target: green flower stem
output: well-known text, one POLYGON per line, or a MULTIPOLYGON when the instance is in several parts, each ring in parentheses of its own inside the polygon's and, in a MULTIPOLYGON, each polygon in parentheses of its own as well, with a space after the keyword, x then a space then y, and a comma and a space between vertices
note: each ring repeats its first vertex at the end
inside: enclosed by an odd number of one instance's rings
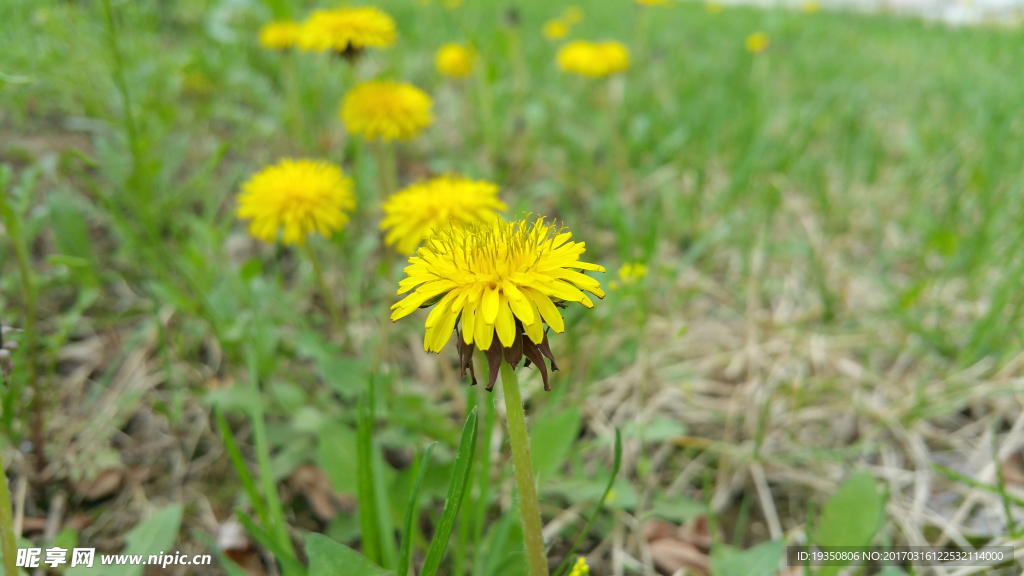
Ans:
POLYGON ((397 190, 398 176, 394 148, 392 142, 380 140, 373 147, 378 167, 378 175, 381 198, 389 196, 397 190))
POLYGON ((512 448, 514 470, 519 493, 522 522, 530 576, 548 576, 549 572, 542 532, 542 525, 535 477, 531 460, 525 415, 517 376, 510 365, 503 361, 500 369, 507 416, 510 443, 512 448))
POLYGON ((17 576, 16 557, 16 546, 12 515, 12 506, 6 476, 4 472, 2 454, 0 454, 0 550, 2 550, 4 571, 5 576, 17 576))
POLYGON ((336 329, 340 329, 342 325, 341 316, 332 292, 324 277, 318 256, 315 251, 308 242, 305 246, 305 250, 312 265, 317 284, 329 313, 332 327, 336 329))

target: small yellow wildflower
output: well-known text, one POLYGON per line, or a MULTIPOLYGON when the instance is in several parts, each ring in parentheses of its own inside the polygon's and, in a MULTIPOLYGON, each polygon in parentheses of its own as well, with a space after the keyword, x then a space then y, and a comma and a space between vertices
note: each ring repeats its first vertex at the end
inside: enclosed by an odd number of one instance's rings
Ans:
POLYGON ((821 6, 817 0, 805 0, 801 7, 804 13, 811 14, 817 13, 820 10, 821 6))
POLYGON ((721 13, 724 9, 724 5, 722 3, 712 0, 708 0, 705 4, 706 11, 711 14, 717 14, 721 13))
POLYGON ((444 0, 444 7, 449 10, 454 10, 461 6, 463 0, 444 0))
POLYGON ((345 96, 341 111, 341 117, 350 133, 359 135, 368 140, 408 140, 413 138, 432 123, 433 117, 431 111, 432 101, 426 93, 410 84, 387 81, 374 81, 361 82, 345 96))
POLYGON ((569 576, 589 576, 590 573, 589 568, 584 557, 580 556, 577 560, 572 569, 569 576))
POLYGON ((582 8, 576 5, 571 5, 564 10, 561 18, 568 26, 573 26, 582 22, 584 15, 582 8))
POLYGON ((280 21, 276 22, 272 22, 262 27, 259 34, 259 44, 265 48, 275 50, 285 50, 294 47, 298 41, 300 31, 301 27, 298 23, 289 21, 280 21))
POLYGON ((745 44, 747 50, 752 53, 760 53, 766 50, 769 45, 769 38, 767 34, 763 32, 756 32, 746 37, 745 44))
POLYGON ((629 67, 629 53, 626 47, 619 42, 611 41, 597 43, 585 41, 574 41, 563 47, 558 54, 558 65, 564 71, 594 78, 603 77, 626 71, 629 67))
POLYGON ((405 271, 408 276, 399 283, 399 294, 411 293, 392 307, 392 320, 396 321, 425 306, 435 306, 426 319, 425 350, 437 353, 445 346, 457 324, 462 324, 456 340, 463 375, 475 346, 484 352, 491 366, 488 390, 493 387, 502 358, 515 368, 524 356, 540 369, 545 385, 549 389, 544 356, 552 361, 552 369, 556 369, 544 329, 545 324, 557 333, 565 331, 564 321, 555 303, 578 302, 591 309, 594 305, 583 289, 602 299, 604 294, 597 280, 581 272, 587 270, 604 272, 604 267, 579 260, 586 244, 570 241, 571 234, 562 227, 539 218, 530 223, 526 217, 508 222, 497 219, 492 222, 466 224, 440 230, 431 235, 410 259, 405 271))
POLYGON ((355 206, 352 181, 335 165, 322 161, 284 159, 280 163, 263 169, 244 183, 238 199, 237 217, 250 220, 249 231, 252 236, 267 242, 275 242, 280 231, 282 242, 287 245, 303 245, 307 235, 316 232, 326 237, 343 228, 349 220, 344 210, 352 210, 355 206))
POLYGON ((454 43, 448 43, 443 46, 437 51, 435 59, 435 64, 438 71, 442 74, 450 77, 461 78, 468 76, 472 70, 473 64, 473 54, 468 48, 454 43))
POLYGON ((506 209, 506 205, 497 198, 498 186, 487 181, 474 181, 458 175, 449 175, 411 185, 388 198, 383 205, 384 217, 380 227, 386 231, 385 244, 395 247, 399 252, 412 255, 423 239, 435 232, 459 223, 489 222, 498 218, 498 213, 506 209))
POLYGON ((553 40, 557 40, 563 38, 569 34, 569 27, 563 20, 557 19, 547 21, 543 28, 543 33, 546 38, 553 40))
POLYGON ((616 290, 623 286, 631 285, 636 283, 646 276, 647 272, 647 267, 643 264, 638 262, 636 263, 627 263, 622 265, 618 272, 619 281, 613 281, 609 283, 609 287, 616 290))
POLYGON ((385 48, 394 44, 398 36, 395 22, 389 15, 375 8, 369 7, 354 7, 331 10, 316 10, 302 26, 298 40, 299 47, 305 51, 322 51, 332 50, 340 54, 351 55, 367 47, 385 48))

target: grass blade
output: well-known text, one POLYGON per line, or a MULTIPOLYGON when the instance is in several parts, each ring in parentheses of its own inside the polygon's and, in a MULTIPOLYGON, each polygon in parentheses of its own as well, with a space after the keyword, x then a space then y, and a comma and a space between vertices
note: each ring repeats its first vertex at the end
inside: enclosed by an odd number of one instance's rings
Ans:
POLYGON ((394 569, 398 562, 398 552, 395 541, 395 529, 391 504, 388 493, 388 486, 384 472, 385 465, 381 451, 380 446, 373 443, 372 462, 373 484, 376 510, 381 539, 382 567, 389 569, 394 569))
POLYGON ((368 382, 368 390, 360 398, 358 405, 357 437, 358 483, 358 501, 361 532, 362 551, 367 558, 377 564, 382 565, 380 534, 376 504, 376 496, 373 483, 373 441, 374 409, 374 381, 372 375, 368 382))
POLYGON ((587 534, 601 511, 606 500, 612 488, 621 466, 622 447, 621 446, 621 431, 616 427, 615 439, 614 458, 612 473, 605 490, 595 509, 590 516, 586 524, 577 537, 569 551, 563 560, 552 574, 556 576, 560 576, 569 568, 572 558, 583 539, 587 534))
POLYGON ((287 550, 267 531, 259 527, 245 514, 241 511, 237 511, 236 515, 247 531, 257 543, 271 552, 281 567, 283 572, 302 576, 306 576, 307 570, 291 551, 287 550))
POLYGON ((418 508, 418 496, 433 449, 437 446, 437 441, 428 446, 420 461, 418 473, 410 494, 405 516, 400 553, 396 575, 401 576, 407 576, 411 560, 413 523, 416 517, 418 508))
POLYGON ((475 407, 468 416, 465 423, 452 474, 449 484, 444 508, 441 519, 427 553, 420 576, 435 576, 443 557, 469 482, 475 457, 477 434, 477 411, 475 407))
POLYGON ((215 405, 214 410, 216 419, 222 435, 224 444, 234 467, 247 494, 261 522, 265 526, 271 525, 267 511, 262 498, 259 493, 254 479, 251 474, 234 438, 233 434, 219 405, 215 405))

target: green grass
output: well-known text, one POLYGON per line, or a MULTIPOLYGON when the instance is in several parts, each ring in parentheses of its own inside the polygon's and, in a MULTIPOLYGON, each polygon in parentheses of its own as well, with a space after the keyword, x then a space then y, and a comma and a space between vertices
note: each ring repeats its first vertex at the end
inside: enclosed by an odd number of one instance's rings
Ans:
MULTIPOLYGON (((326 462, 315 450, 322 430, 356 427, 356 400, 370 373, 378 375, 375 440, 387 456, 383 471, 395 523, 401 526, 413 473, 410 455, 436 439, 441 443, 421 486, 423 526, 436 526, 466 407, 489 399, 455 381, 452 345, 435 361, 418 355, 423 321, 388 322, 403 261, 382 245, 374 157, 344 133, 338 104, 355 77, 387 76, 413 82, 434 96, 437 122, 423 137, 397 148, 401 182, 449 170, 496 181, 511 210, 560 218, 587 244, 587 259, 615 272, 623 262, 647 262, 649 277, 598 302, 595 311, 566 309, 566 333, 552 338, 560 368, 546 397, 524 383, 532 417, 556 413, 569 403, 584 407, 584 431, 556 475, 564 483, 586 478, 603 487, 614 423, 641 430, 624 436, 624 472, 638 493, 637 517, 655 496, 700 493, 700 473, 668 490, 690 459, 704 453, 722 491, 731 471, 754 461, 774 461, 803 470, 879 461, 892 427, 945 426, 970 405, 1008 430, 1018 413, 992 407, 1016 389, 994 374, 1021 352, 1024 254, 1024 31, 1000 28, 959 28, 881 16, 733 8, 712 15, 698 2, 645 11, 624 0, 590 3, 572 38, 619 39, 632 49, 632 69, 612 85, 616 124, 611 128, 602 109, 608 83, 565 76, 553 63, 558 44, 543 38, 539 29, 565 6, 531 0, 516 3, 519 25, 511 27, 505 5, 470 1, 456 9, 395 0, 378 3, 397 19, 401 38, 390 50, 369 53, 355 72, 331 56, 269 53, 257 47, 256 32, 272 12, 257 0, 112 1, 113 39, 100 1, 9 0, 0 6, 0 159, 12 172, 9 193, 22 238, 0 237, 0 304, 8 323, 25 326, 25 297, 14 246, 23 241, 32 255, 39 353, 34 367, 45 385, 47 458, 61 458, 44 490, 64 489, 111 458, 170 474, 164 465, 121 455, 115 440, 139 414, 156 414, 176 438, 210 425, 210 404, 219 403, 237 428, 252 405, 245 383, 246 350, 251 347, 262 381, 271 459, 279 481, 307 462, 327 469, 335 486, 356 485, 342 476, 355 459, 326 462), (301 253, 251 242, 233 215, 235 194, 247 175, 284 156, 319 157, 340 163, 356 180, 359 205, 350 226, 333 238, 313 241, 345 319, 345 332, 331 331, 313 271, 301 253), (874 431, 848 440, 827 427, 819 444, 803 439, 801 425, 778 415, 780 410, 853 412, 874 431), (448 40, 474 43, 483 65, 479 81, 442 80, 433 69, 433 52, 448 40), (721 447, 674 448, 659 461, 645 438, 654 413, 721 447), (740 357, 746 341, 771 352, 774 338, 805 362, 783 377, 753 360, 713 362, 714 354, 740 357), (749 387, 753 415, 703 405, 706 381, 749 387), (772 38, 767 53, 751 55, 742 41, 758 30, 772 38), (146 378, 120 372, 133 350, 147 358, 146 378), (678 392, 695 414, 645 403, 678 392), (629 172, 616 171, 609 129, 623 142, 629 172), (856 378, 836 365, 835 353, 873 376, 856 378), (815 337, 829 342, 825 365, 808 352, 815 337), (86 443, 76 435, 100 413, 105 419, 86 443), (92 357, 68 352, 90 342, 102 343, 92 357), (794 444, 784 454, 771 446, 783 437, 794 444), (626 408, 611 409, 602 398, 618 398, 626 408), (865 399, 882 389, 882 408, 865 399)), ((469 491, 452 551, 490 546, 476 566, 504 566, 497 558, 523 537, 504 519, 516 506, 480 475, 469 491)), ((20 355, 4 402, 3 431, 11 447, 31 438, 27 358, 20 355)), ((243 489, 222 464, 186 481, 228 512, 243 489)), ((290 525, 341 535, 359 523, 345 510, 332 524, 296 498, 284 503, 290 525)), ((809 502, 824 497, 803 485, 776 504, 783 518, 802 525, 809 502)), ((620 510, 601 516, 583 550, 612 533, 620 510)), ((511 483, 506 442, 492 469, 494 482, 511 483)), ((147 495, 166 501, 187 497, 165 483, 152 482, 147 495)), ((186 460, 217 449, 217 437, 203 431, 186 460)), ((121 514, 120 505, 76 503, 94 515, 121 514)), ((571 501, 542 488, 541 502, 562 510, 571 501)), ((414 557, 421 558, 430 535, 415 532, 414 557)), ((566 528, 553 550, 562 554, 576 533, 566 528)), ((736 546, 767 540, 768 534, 749 532, 736 546)), ((119 530, 90 535, 104 546, 119 530)), ((246 458, 252 438, 238 437, 246 458)), ((297 16, 315 4, 296 2, 297 16)))

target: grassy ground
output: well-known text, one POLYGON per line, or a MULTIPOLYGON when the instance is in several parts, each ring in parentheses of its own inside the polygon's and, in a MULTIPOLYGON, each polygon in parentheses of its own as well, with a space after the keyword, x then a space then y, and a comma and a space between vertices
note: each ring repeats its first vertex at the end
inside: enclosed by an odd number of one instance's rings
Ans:
MULTIPOLYGON (((565 6, 532 0, 507 5, 380 2, 398 21, 401 38, 394 49, 368 54, 355 71, 329 56, 271 53, 258 48, 255 33, 271 12, 256 0, 117 1, 108 20, 102 1, 10 0, 0 6, 0 151, 10 212, 0 252, 2 307, 20 345, 0 419, 16 510, 26 537, 44 545, 56 535, 110 552, 121 550, 125 533, 154 510, 180 502, 185 512, 174 550, 206 551, 202 533, 223 535, 236 507, 252 509, 224 450, 210 407, 222 406, 246 457, 255 464, 254 432, 245 415, 257 402, 265 408, 274 475, 294 537, 312 530, 359 548, 355 500, 356 399, 374 374, 381 485, 400 525, 418 448, 440 441, 424 490, 421 542, 436 526, 462 420, 478 402, 492 467, 479 473, 445 565, 450 574, 519 574, 508 447, 502 443, 504 403, 458 379, 453 345, 437 357, 421 352, 422 322, 387 322, 403 261, 380 244, 377 169, 371 153, 346 135, 336 113, 354 77, 389 76, 413 82, 433 95, 437 122, 424 136, 397 149, 402 182, 451 170, 498 182, 511 213, 532 212, 562 219, 587 246, 587 259, 607 267, 606 287, 622 263, 645 262, 647 278, 613 291, 592 311, 566 310, 568 330, 552 341, 561 368, 546 395, 534 370, 523 371, 551 556, 560 561, 608 475, 615 426, 623 430, 623 467, 610 502, 581 547, 596 574, 640 573, 682 549, 705 563, 709 547, 692 533, 743 549, 772 539, 798 545, 838 486, 858 469, 870 473, 886 498, 876 544, 1021 544, 1024 429, 1021 320, 1024 313, 1024 115, 1022 111, 1024 40, 1020 29, 948 27, 883 17, 730 8, 716 15, 699 3, 644 10, 625 0, 590 4, 571 37, 622 40, 632 51, 631 71, 608 82, 566 77, 553 65, 557 45, 539 32, 565 6), (313 242, 344 316, 344 327, 330 328, 311 268, 299 252, 252 241, 233 215, 238 184, 255 170, 284 156, 330 158, 356 177, 359 205, 351 226, 332 239, 313 242), (466 82, 442 79, 433 69, 433 52, 447 40, 475 44, 484 68, 466 82), (652 514, 691 527, 687 537, 653 537, 652 514), (751 55, 743 40, 757 30, 770 35, 769 50, 751 55), (262 402, 247 385, 254 365, 262 376, 262 402)), ((240 555, 260 575, 259 554, 240 555)), ((177 567, 170 574, 221 574, 177 567)))

